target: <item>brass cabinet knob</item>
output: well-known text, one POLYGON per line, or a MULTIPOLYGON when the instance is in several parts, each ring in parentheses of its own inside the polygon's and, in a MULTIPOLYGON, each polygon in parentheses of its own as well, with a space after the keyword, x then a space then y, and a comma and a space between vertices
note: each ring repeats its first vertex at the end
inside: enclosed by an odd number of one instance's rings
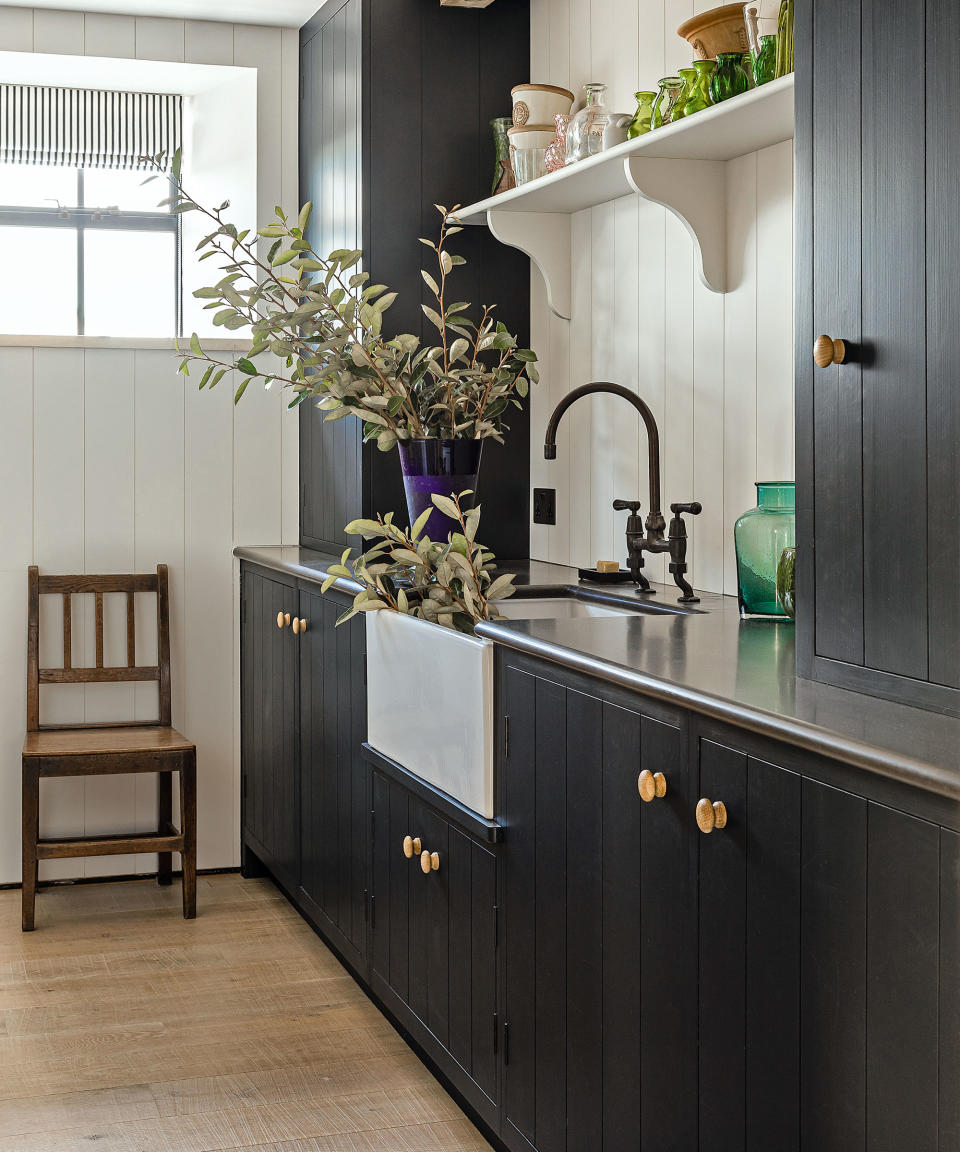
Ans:
POLYGON ((847 362, 848 352, 846 343, 841 339, 834 339, 826 335, 820 335, 814 343, 814 361, 820 368, 825 368, 835 364, 843 364, 847 362))
POLYGON ((421 868, 425 875, 431 872, 439 870, 440 864, 439 854, 436 852, 430 852, 425 850, 421 853, 420 860, 421 868))
POLYGON ((420 838, 407 835, 403 841, 403 851, 406 858, 410 859, 415 855, 420 855, 422 846, 420 838))
POLYGON ((307 629, 307 623, 306 619, 300 619, 294 618, 293 620, 292 629, 295 635, 305 632, 307 629))
POLYGON ((727 809, 722 801, 711 802, 709 799, 703 798, 698 801, 696 808, 696 821, 701 832, 708 835, 715 829, 723 829, 727 823, 727 809))
POLYGON ((638 790, 641 798, 646 804, 657 798, 663 798, 667 791, 667 783, 664 774, 660 772, 653 773, 645 769, 640 774, 638 778, 638 790))
POLYGON ((277 613, 277 627, 281 629, 286 626, 289 626, 291 622, 291 617, 289 613, 283 613, 282 611, 277 613))

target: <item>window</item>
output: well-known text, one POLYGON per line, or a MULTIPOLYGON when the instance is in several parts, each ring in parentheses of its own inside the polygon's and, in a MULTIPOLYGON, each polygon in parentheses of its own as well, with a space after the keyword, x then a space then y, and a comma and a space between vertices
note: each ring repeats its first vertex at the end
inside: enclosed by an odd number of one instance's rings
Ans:
POLYGON ((0 331, 8 334, 167 337, 181 333, 180 216, 157 204, 172 191, 163 180, 143 184, 151 169, 144 156, 172 152, 180 137, 180 98, 172 96, 0 85, 0 331))

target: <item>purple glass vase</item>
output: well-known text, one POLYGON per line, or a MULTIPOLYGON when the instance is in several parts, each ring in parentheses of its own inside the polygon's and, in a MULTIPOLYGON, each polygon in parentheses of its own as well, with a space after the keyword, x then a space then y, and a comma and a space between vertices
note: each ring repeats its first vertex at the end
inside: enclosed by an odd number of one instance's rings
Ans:
POLYGON ((476 501, 477 480, 482 450, 482 440, 466 439, 415 439, 400 441, 398 445, 404 485, 411 526, 428 507, 433 509, 422 534, 434 541, 445 542, 450 532, 460 530, 459 525, 433 506, 431 498, 433 494, 449 496, 468 490, 475 494, 464 501, 465 507, 471 507, 476 501))

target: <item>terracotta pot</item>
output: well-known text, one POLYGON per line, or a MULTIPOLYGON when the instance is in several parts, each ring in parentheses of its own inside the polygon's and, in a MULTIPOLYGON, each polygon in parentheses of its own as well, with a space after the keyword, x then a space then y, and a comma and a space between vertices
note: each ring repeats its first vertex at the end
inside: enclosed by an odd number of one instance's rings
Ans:
POLYGON ((744 8, 742 4, 728 4, 703 12, 681 24, 677 31, 679 36, 689 42, 693 50, 695 59, 715 59, 719 53, 747 52, 749 48, 744 17, 744 8))

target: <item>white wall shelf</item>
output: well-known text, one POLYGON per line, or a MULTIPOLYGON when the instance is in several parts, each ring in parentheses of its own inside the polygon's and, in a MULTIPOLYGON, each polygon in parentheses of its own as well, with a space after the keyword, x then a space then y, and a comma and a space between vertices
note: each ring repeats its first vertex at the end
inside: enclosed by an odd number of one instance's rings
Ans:
POLYGON ((716 293, 726 291, 726 162, 794 138, 794 83, 791 75, 653 132, 507 192, 459 209, 456 216, 465 225, 486 225, 499 240, 528 254, 544 276, 549 306, 558 317, 571 318, 570 217, 575 212, 634 194, 666 207, 681 220, 695 242, 701 280, 716 293))

